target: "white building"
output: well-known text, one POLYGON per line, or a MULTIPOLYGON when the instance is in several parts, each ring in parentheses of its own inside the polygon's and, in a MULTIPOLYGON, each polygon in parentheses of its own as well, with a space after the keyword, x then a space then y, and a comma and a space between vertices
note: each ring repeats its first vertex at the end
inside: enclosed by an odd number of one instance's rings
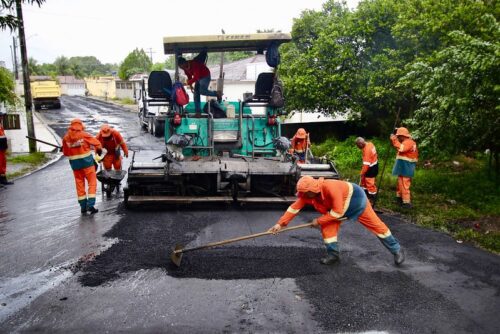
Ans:
POLYGON ((73 76, 58 76, 57 79, 59 82, 61 89, 61 94, 63 95, 76 96, 84 96, 85 94, 86 87, 85 86, 85 81, 81 79, 78 79, 73 76))

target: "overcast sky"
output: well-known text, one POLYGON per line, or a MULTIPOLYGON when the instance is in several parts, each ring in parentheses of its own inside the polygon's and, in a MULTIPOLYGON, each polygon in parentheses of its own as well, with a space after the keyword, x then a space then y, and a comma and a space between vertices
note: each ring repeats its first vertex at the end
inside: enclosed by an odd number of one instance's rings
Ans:
MULTIPOLYGON (((162 38, 167 36, 219 34, 222 27, 227 34, 240 33, 253 33, 260 29, 272 29, 290 32, 293 24, 293 19, 300 17, 300 13, 306 9, 319 10, 326 0, 222 0, 209 1, 205 0, 176 1, 154 0, 129 1, 119 0, 48 0, 41 7, 24 5, 23 10, 25 21, 25 35, 27 39, 28 57, 32 57, 40 63, 52 63, 58 56, 94 56, 104 63, 119 63, 135 48, 143 48, 148 54, 151 47, 154 62, 166 60, 162 48, 162 38)), ((12 58, 11 54, 12 34, 8 30, 0 32, 0 61, 5 61, 8 68, 12 70, 12 58)), ((348 0, 348 5, 352 8, 357 5, 358 0, 348 0)))

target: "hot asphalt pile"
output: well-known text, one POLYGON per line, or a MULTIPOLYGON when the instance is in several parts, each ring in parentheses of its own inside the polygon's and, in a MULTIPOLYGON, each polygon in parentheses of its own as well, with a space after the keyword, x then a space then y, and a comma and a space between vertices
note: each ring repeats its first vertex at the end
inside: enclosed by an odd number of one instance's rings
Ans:
MULTIPOLYGON (((343 252, 342 262, 333 266, 321 266, 317 259, 324 254, 323 248, 279 247, 241 247, 236 244, 208 250, 197 251, 185 254, 180 269, 170 263, 170 253, 177 242, 186 245, 195 238, 200 231, 228 212, 221 211, 202 211, 194 213, 186 211, 168 212, 155 211, 143 212, 128 211, 105 236, 111 238, 118 238, 119 242, 84 265, 79 280, 83 286, 96 286, 108 283, 124 274, 142 269, 163 268, 165 274, 179 278, 192 278, 229 280, 240 279, 293 278, 313 307, 313 317, 327 331, 397 330, 411 332, 417 328, 423 332, 461 332, 465 327, 473 331, 482 327, 477 323, 471 323, 470 318, 463 316, 460 308, 441 294, 425 286, 398 269, 365 271, 356 265, 356 257, 348 251, 343 252), (439 320, 448 319, 462 319, 451 323, 439 320)), ((410 250, 414 257, 426 258, 425 252, 419 252, 419 245, 413 245, 410 250)), ((371 249, 361 255, 368 258, 376 256, 371 249)), ((395 231, 402 225, 395 219, 395 231)))

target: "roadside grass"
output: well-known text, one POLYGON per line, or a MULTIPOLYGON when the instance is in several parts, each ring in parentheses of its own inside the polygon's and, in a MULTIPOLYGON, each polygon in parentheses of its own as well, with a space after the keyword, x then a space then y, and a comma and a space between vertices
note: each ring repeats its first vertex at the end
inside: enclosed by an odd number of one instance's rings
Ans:
POLYGON ((112 99, 114 101, 124 105, 133 105, 137 103, 132 99, 127 97, 128 98, 118 98, 116 97, 112 99))
MULTIPOLYGON (((448 233, 459 242, 467 241, 495 253, 500 253, 500 188, 493 172, 489 174, 487 168, 487 161, 485 157, 480 155, 474 158, 463 156, 448 157, 448 159, 433 160, 423 154, 417 166, 416 174, 412 181, 412 200, 414 208, 410 210, 406 210, 399 207, 395 200, 395 190, 397 178, 391 175, 395 156, 395 152, 388 140, 372 139, 378 150, 379 162, 379 176, 376 183, 381 185, 376 206, 391 211, 400 213, 406 216, 414 223, 448 233), (388 156, 383 177, 381 181, 383 166, 388 156)), ((325 155, 334 161, 343 179, 358 183, 361 164, 361 151, 354 145, 355 138, 351 137, 342 142, 331 139, 312 147, 313 153, 317 156, 325 155)))
POLYGON ((18 177, 26 174, 30 172, 49 161, 50 157, 46 153, 40 152, 33 153, 25 154, 7 155, 7 176, 9 179, 18 177), (10 173, 9 170, 14 170, 10 173))

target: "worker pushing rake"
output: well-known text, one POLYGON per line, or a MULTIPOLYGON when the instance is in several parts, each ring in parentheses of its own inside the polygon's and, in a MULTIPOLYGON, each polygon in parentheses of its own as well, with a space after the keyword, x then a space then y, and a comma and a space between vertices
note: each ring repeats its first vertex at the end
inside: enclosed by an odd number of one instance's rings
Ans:
POLYGON ((176 246, 171 256, 171 260, 175 265, 180 266, 183 253, 198 250, 219 246, 235 242, 307 227, 320 228, 326 247, 327 255, 319 261, 325 265, 332 265, 340 259, 340 253, 337 236, 341 223, 346 220, 356 220, 377 236, 383 245, 393 254, 395 264, 399 266, 405 261, 405 254, 398 241, 392 234, 390 230, 374 212, 362 188, 355 184, 346 181, 317 179, 305 175, 297 182, 297 200, 291 204, 275 225, 266 232, 211 243, 201 246, 184 249, 180 246, 176 246), (300 211, 305 205, 312 205, 322 215, 309 223, 287 228, 288 224, 300 211))

